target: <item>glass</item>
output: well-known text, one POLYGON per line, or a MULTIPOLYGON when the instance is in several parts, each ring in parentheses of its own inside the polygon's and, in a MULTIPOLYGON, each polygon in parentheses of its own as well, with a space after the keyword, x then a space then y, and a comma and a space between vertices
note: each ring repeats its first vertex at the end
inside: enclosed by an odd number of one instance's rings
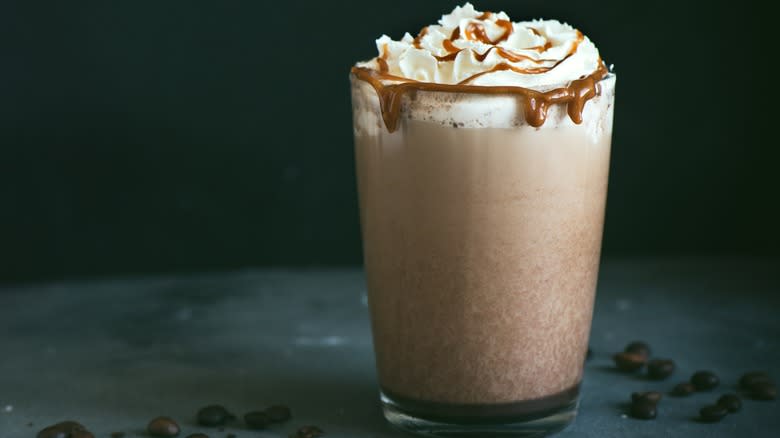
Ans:
POLYGON ((384 415, 391 424, 407 431, 433 436, 526 436, 548 433, 563 428, 575 418, 592 316, 600 254, 610 154, 615 76, 610 74, 599 83, 601 94, 586 103, 581 125, 573 123, 562 104, 551 107, 545 124, 537 129, 525 123, 520 95, 486 95, 419 90, 404 96, 397 130, 390 133, 384 123, 375 90, 366 82, 351 76, 356 163, 365 267, 375 352, 384 415))

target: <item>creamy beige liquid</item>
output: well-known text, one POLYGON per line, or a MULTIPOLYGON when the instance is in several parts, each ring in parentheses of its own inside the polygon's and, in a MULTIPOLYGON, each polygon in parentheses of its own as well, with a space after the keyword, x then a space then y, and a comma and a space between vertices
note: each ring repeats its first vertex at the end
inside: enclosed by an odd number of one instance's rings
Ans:
POLYGON ((356 127, 377 118, 376 127, 355 130, 355 145, 365 263, 374 340, 380 384, 385 391, 410 399, 451 404, 500 404, 539 399, 576 388, 581 379, 592 314, 601 243, 608 174, 612 119, 612 92, 594 99, 579 126, 563 115, 539 128, 526 125, 519 114, 517 127, 470 127, 418 117, 408 108, 421 107, 425 102, 410 102, 402 113, 398 130, 390 134, 382 124, 378 104, 372 102, 370 88, 353 79, 353 101, 356 127))

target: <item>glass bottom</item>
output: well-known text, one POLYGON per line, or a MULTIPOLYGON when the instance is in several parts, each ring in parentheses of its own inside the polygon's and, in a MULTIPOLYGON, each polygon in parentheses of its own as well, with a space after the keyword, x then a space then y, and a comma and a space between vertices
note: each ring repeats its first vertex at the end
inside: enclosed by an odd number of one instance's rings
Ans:
POLYGON ((417 435, 433 437, 456 437, 460 438, 475 437, 536 437, 543 436, 562 430, 573 421, 576 415, 578 403, 579 385, 558 394, 540 399, 512 403, 492 405, 471 405, 449 404, 414 400, 393 394, 385 389, 381 390, 381 400, 384 416, 390 424, 397 428, 417 435))

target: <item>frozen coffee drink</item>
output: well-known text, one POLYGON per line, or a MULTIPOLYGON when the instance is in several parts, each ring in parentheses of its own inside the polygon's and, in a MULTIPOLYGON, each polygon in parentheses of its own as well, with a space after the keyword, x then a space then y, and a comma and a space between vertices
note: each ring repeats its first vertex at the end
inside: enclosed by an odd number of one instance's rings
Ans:
POLYGON ((385 417, 394 425, 408 431, 437 436, 525 436, 559 430, 574 419, 587 348, 598 270, 608 178, 615 80, 593 43, 576 28, 552 19, 514 22, 503 12, 480 12, 467 2, 413 36, 407 33, 399 41, 383 35, 377 42, 378 56, 351 69, 354 136, 365 268, 377 368, 385 417))

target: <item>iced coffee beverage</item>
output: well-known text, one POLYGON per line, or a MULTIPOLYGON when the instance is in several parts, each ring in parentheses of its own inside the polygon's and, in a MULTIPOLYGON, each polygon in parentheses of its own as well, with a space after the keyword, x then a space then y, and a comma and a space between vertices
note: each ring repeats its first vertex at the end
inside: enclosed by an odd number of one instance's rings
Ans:
POLYGON ((351 69, 355 146, 365 267, 377 367, 385 416, 394 425, 413 432, 446 436, 523 436, 562 428, 574 418, 588 341, 598 271, 609 166, 615 78, 603 62, 594 44, 577 29, 554 20, 513 21, 504 13, 480 12, 467 3, 414 35, 406 34, 398 41, 384 35, 377 40, 378 56, 351 69))

